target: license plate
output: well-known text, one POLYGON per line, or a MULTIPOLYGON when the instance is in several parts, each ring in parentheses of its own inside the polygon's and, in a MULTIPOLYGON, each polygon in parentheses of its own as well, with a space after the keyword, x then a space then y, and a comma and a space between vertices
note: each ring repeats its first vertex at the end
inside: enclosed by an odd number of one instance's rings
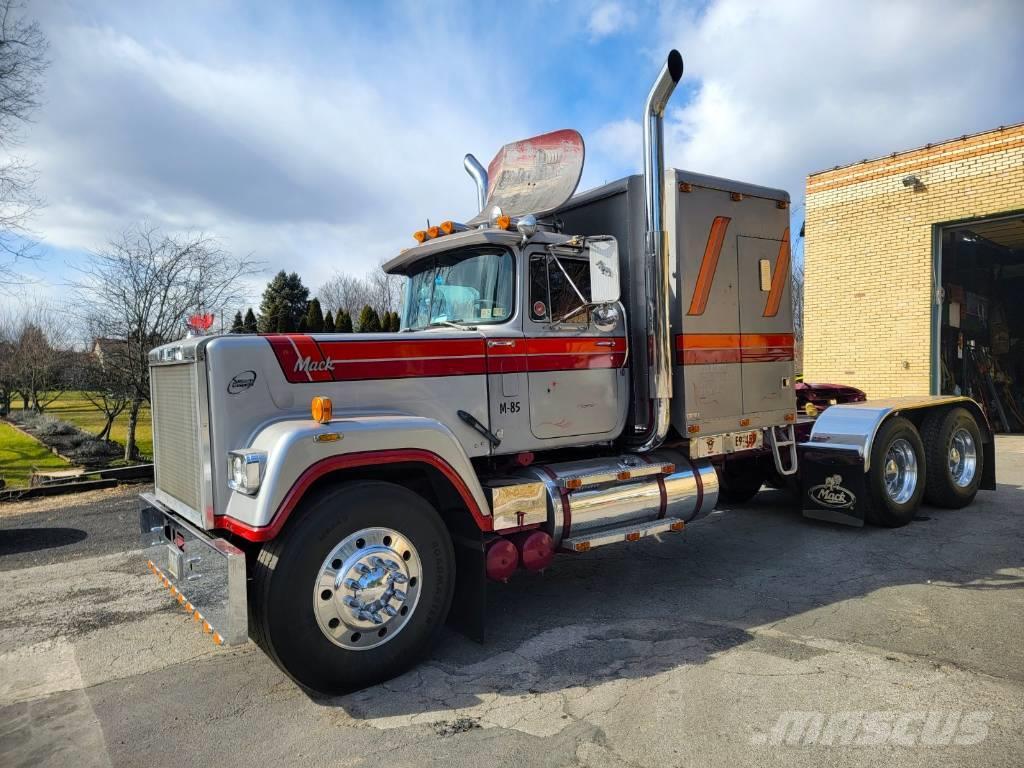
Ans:
POLYGON ((743 432, 732 433, 732 442, 734 451, 739 451, 755 449, 761 447, 763 443, 763 435, 760 429, 743 432))
POLYGON ((167 569, 169 574, 176 580, 180 580, 182 576, 184 555, 173 542, 167 545, 168 558, 167 559, 167 569))
POLYGON ((694 458, 703 458, 756 449, 763 447, 763 432, 759 429, 747 431, 710 435, 692 439, 690 445, 690 455, 694 458))

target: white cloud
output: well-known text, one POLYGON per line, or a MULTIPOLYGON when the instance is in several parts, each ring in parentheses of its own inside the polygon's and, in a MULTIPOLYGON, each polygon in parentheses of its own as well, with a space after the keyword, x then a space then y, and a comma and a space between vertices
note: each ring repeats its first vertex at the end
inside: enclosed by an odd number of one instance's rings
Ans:
POLYGON ((97 249, 121 229, 143 219, 167 229, 202 229, 219 237, 228 249, 265 261, 271 269, 297 270, 313 289, 338 269, 362 273, 411 243, 411 232, 424 226, 425 219, 466 218, 475 213, 473 184, 462 170, 462 154, 475 150, 486 160, 499 137, 527 134, 514 102, 493 99, 481 77, 488 54, 456 40, 445 40, 445 55, 424 61, 422 48, 409 39, 348 41, 344 54, 312 68, 298 56, 262 55, 224 60, 155 43, 110 27, 81 23, 75 18, 53 20, 47 29, 55 55, 47 86, 47 102, 24 150, 40 171, 40 190, 49 203, 33 224, 49 245, 63 249, 97 249), (387 62, 385 78, 373 62, 387 62))
POLYGON ((621 32, 634 26, 637 20, 635 13, 618 2, 603 2, 594 9, 590 14, 587 26, 592 42, 621 32))
MULTIPOLYGON (((797 201, 803 196, 806 173, 1024 119, 1024 102, 1019 97, 1019 83, 1024 76, 1024 6, 1017 0, 965 4, 951 0, 922 3, 817 2, 813 0, 767 3, 756 0, 717 0, 698 11, 677 1, 663 3, 656 26, 663 36, 654 49, 660 53, 676 46, 684 56, 687 72, 665 120, 668 165, 787 189, 797 201), (684 85, 697 88, 688 101, 684 85)), ((605 124, 591 144, 607 163, 606 152, 639 140, 640 125, 629 119, 605 124)), ((622 171, 636 170, 637 162, 629 162, 622 171)), ((659 62, 652 61, 649 68, 653 75, 659 62)), ((632 147, 628 159, 640 156, 632 147)))

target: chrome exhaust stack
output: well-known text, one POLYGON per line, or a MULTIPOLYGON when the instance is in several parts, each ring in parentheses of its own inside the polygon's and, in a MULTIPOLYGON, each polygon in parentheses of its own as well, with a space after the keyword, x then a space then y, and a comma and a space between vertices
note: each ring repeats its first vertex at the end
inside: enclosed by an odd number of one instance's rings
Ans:
POLYGON ((487 171, 477 159, 471 154, 466 154, 464 158, 464 168, 476 183, 478 199, 478 211, 482 212, 486 205, 489 179, 487 171))
POLYGON ((679 52, 673 48, 669 53, 660 73, 649 92, 644 108, 644 174, 646 227, 644 263, 645 267, 647 327, 653 341, 648 377, 650 405, 648 422, 643 432, 631 438, 630 444, 634 451, 648 452, 660 446, 667 434, 671 418, 670 409, 672 393, 672 352, 669 310, 670 294, 669 257, 663 225, 664 158, 663 135, 663 118, 666 106, 683 73, 683 60, 679 52))

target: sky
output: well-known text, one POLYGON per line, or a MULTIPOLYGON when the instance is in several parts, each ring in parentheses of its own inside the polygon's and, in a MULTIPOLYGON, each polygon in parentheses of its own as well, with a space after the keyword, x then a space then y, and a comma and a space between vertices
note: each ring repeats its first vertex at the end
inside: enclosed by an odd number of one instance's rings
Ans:
POLYGON ((462 155, 471 151, 485 164, 505 142, 561 128, 579 129, 588 147, 581 190, 639 171, 642 162, 640 118, 646 93, 670 48, 680 49, 687 69, 667 111, 667 165, 784 189, 792 194, 795 232, 801 220, 807 173, 1024 120, 1024 3, 1020 0, 892 2, 709 0, 484 3, 384 2, 104 1, 34 0, 27 7, 50 40, 52 64, 46 76, 44 103, 18 151, 35 165, 45 206, 31 222, 41 258, 22 270, 34 283, 28 291, 65 299, 67 272, 127 227, 143 221, 171 232, 203 231, 232 253, 262 261, 266 274, 252 276, 254 305, 264 280, 279 269, 296 270, 313 290, 337 272, 364 273, 412 243, 411 233, 431 221, 467 219, 475 213, 475 188, 462 168, 462 155))

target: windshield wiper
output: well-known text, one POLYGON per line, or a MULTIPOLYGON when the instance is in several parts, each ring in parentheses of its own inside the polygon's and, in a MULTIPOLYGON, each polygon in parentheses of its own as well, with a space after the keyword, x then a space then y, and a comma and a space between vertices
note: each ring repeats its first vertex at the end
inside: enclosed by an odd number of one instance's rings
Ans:
POLYGON ((423 326, 408 327, 404 328, 399 332, 412 332, 421 331, 433 327, 438 327, 443 326, 450 327, 461 330, 476 330, 478 326, 464 324, 459 320, 454 321, 444 320, 437 320, 423 326))
POLYGON ((428 327, 446 326, 462 330, 476 330, 476 326, 463 324, 461 320, 450 321, 448 320, 437 320, 428 324, 428 327))

